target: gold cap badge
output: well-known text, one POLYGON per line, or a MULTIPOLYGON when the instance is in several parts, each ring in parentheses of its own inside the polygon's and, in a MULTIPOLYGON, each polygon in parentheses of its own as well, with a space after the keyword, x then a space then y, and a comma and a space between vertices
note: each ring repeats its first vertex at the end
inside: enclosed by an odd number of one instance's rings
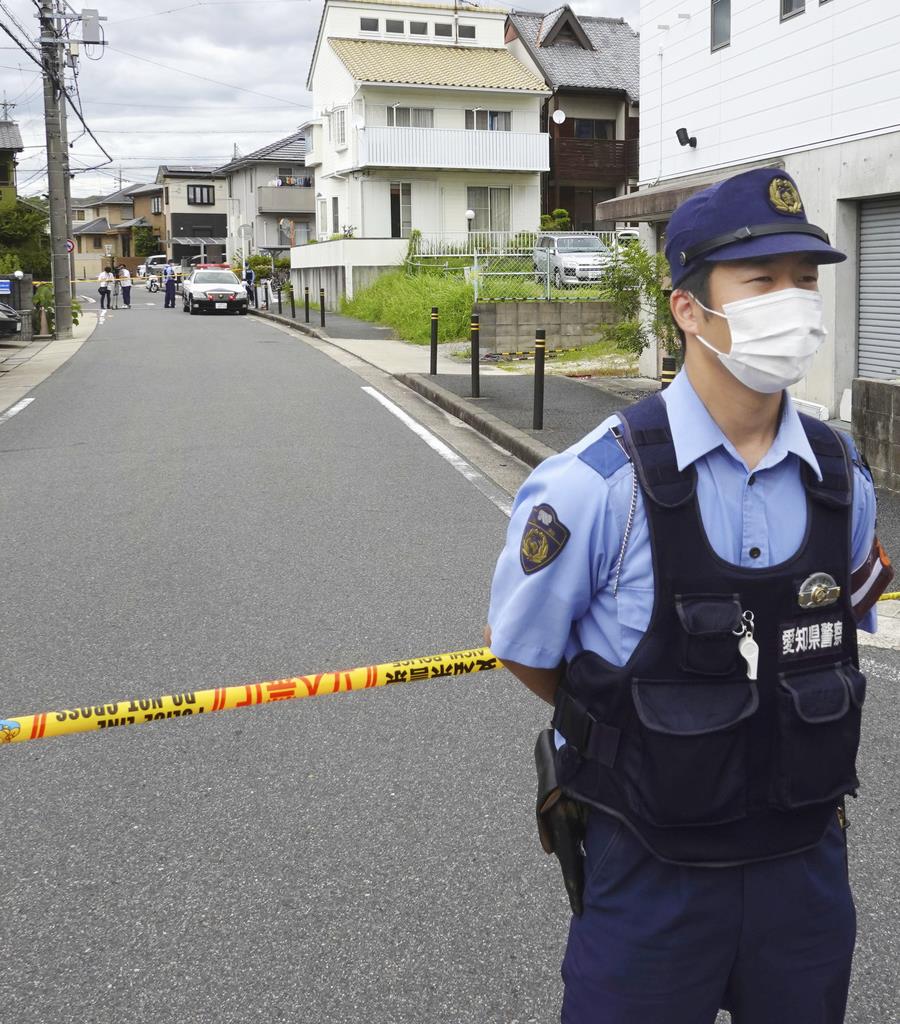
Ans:
POLYGON ((779 212, 785 214, 798 214, 803 212, 803 205, 799 194, 795 186, 790 180, 783 178, 776 178, 771 181, 769 188, 769 197, 771 205, 779 212))

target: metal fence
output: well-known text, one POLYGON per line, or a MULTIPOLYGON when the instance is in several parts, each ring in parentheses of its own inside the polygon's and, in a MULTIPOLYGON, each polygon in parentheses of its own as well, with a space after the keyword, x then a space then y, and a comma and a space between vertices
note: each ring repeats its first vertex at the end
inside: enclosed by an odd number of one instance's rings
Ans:
POLYGON ((509 301, 513 300, 556 301, 598 300, 602 298, 602 270, 616 256, 617 244, 615 232, 583 232, 553 232, 474 232, 455 235, 421 236, 411 248, 407 264, 412 268, 461 276, 473 284, 475 301, 509 301), (597 251, 581 251, 576 247, 556 252, 537 244, 541 237, 549 234, 564 239, 597 238, 600 244, 597 251))

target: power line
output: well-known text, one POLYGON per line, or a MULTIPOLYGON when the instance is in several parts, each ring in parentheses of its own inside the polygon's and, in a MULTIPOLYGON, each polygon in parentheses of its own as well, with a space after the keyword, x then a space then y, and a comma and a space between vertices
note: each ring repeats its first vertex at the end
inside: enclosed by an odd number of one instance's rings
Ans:
MULTIPOLYGON (((126 23, 167 14, 175 13, 193 8, 200 7, 246 6, 246 0, 220 0, 220 2, 211 2, 211 0, 195 0, 195 2, 185 4, 181 6, 146 14, 142 16, 116 20, 109 22, 110 25, 126 23)), ((258 6, 263 3, 278 4, 309 3, 311 0, 255 0, 254 6, 258 6)))
POLYGON ((270 99, 274 99, 281 103, 287 103, 299 109, 306 110, 312 110, 310 106, 302 104, 295 104, 281 96, 275 96, 207 77, 150 59, 110 45, 108 48, 116 52, 167 70, 231 89, 248 93, 270 99))

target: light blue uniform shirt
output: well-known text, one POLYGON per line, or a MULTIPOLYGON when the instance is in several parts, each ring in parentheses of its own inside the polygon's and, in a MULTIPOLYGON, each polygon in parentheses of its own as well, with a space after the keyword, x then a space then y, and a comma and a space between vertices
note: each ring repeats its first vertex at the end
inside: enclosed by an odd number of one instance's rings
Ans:
MULTIPOLYGON (((497 657, 538 668, 551 668, 587 649, 616 665, 624 665, 649 626, 654 597, 654 580, 649 533, 641 489, 621 568, 618 563, 632 498, 632 466, 627 462, 606 479, 577 457, 620 420, 613 415, 575 445, 539 465, 521 487, 515 499, 506 544, 495 569, 488 620, 492 630, 491 650, 497 657), (571 535, 555 559, 528 575, 520 564, 520 543, 531 511, 540 504, 550 505, 571 535)), ((807 510, 799 463, 806 462, 821 479, 821 473, 793 403, 785 401, 780 426, 771 448, 752 472, 707 411, 683 370, 664 393, 679 471, 694 463, 697 471, 697 492, 702 522, 713 549, 724 560, 743 567, 762 568, 787 560, 800 548, 806 529, 807 510)), ((874 540, 876 503, 873 484, 865 471, 854 464, 853 496, 852 569, 858 568, 868 556, 874 540)), ((859 627, 876 632, 874 608, 859 627)))

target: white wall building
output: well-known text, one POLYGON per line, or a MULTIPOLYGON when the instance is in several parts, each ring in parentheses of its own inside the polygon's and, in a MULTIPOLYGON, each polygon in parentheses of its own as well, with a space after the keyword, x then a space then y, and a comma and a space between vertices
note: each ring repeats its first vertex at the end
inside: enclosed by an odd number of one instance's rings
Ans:
POLYGON ((258 251, 287 253, 291 246, 305 244, 314 234, 314 188, 312 172, 305 168, 305 140, 303 131, 297 132, 246 155, 237 156, 218 170, 226 179, 226 197, 228 206, 227 259, 232 261, 236 248, 248 255, 258 251))
POLYGON ((517 60, 504 45, 505 10, 421 2, 392 3, 373 0, 326 0, 309 74, 316 118, 312 121, 306 163, 315 169, 318 235, 321 240, 346 231, 358 238, 405 238, 415 227, 427 235, 460 236, 471 230, 513 232, 537 229, 540 213, 540 174, 549 168, 548 135, 540 131, 540 103, 549 93, 542 79, 517 60))
POLYGON ((167 254, 177 262, 196 255, 205 255, 211 262, 224 258, 227 211, 225 179, 215 168, 195 165, 160 165, 155 182, 163 187, 162 210, 166 234, 162 241, 167 254))
MULTIPOLYGON (((640 193, 604 204, 607 216, 644 221, 647 241, 660 242, 670 213, 681 199, 710 183, 756 165, 782 166, 798 180, 809 220, 828 231, 834 244, 850 256, 846 263, 821 269, 829 338, 809 378, 794 389, 797 397, 823 406, 822 414, 849 416, 849 389, 854 376, 900 377, 900 203, 900 143, 900 20, 894 0, 645 0, 641 5, 641 82, 640 193), (681 145, 675 135, 682 127, 697 146, 681 145)), ((655 368, 655 352, 644 363, 655 368)))

